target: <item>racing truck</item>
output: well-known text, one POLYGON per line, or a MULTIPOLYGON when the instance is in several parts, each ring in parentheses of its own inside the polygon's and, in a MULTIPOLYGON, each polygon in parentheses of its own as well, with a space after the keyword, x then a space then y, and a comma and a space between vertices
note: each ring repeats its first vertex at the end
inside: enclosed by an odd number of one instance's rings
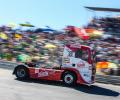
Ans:
POLYGON ((95 75, 96 71, 95 64, 95 49, 94 51, 91 47, 83 45, 76 45, 70 44, 72 45, 65 45, 61 62, 62 62, 60 66, 58 67, 43 67, 40 65, 36 67, 34 64, 18 64, 14 69, 13 74, 20 80, 24 80, 29 78, 42 80, 61 81, 65 83, 67 85, 80 84, 90 85, 94 83, 95 81, 95 75))

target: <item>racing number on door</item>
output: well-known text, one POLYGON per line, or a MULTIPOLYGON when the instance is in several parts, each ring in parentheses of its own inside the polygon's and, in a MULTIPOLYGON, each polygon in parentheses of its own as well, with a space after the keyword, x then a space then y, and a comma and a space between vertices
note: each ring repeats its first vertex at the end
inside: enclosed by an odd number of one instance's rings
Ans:
POLYGON ((68 50, 68 56, 71 57, 73 56, 73 52, 68 50))

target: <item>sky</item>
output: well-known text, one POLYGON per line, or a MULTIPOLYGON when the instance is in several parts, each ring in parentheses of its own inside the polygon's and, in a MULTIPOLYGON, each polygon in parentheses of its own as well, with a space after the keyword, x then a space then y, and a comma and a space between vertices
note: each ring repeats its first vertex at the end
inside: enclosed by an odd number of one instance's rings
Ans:
POLYGON ((84 8, 84 6, 104 7, 120 8, 120 0, 0 0, 0 25, 3 25, 11 23, 15 23, 19 24, 20 23, 29 22, 34 25, 38 27, 50 26, 50 27, 58 29, 64 28, 67 25, 72 25, 80 27, 85 25, 95 16, 105 16, 120 15, 120 14, 116 13, 106 13, 100 12, 102 13, 90 11, 84 8))

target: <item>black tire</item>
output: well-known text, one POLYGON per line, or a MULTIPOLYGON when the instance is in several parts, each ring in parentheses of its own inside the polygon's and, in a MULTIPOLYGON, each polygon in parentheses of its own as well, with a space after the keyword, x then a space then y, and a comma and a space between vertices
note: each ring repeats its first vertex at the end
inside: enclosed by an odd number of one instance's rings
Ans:
POLYGON ((71 72, 65 72, 62 77, 62 79, 65 85, 70 86, 77 84, 76 83, 77 78, 75 74, 71 72))
POLYGON ((17 67, 15 71, 15 76, 16 74, 17 79, 22 80, 28 79, 29 77, 29 73, 27 68, 23 66, 18 66, 20 67, 17 67))

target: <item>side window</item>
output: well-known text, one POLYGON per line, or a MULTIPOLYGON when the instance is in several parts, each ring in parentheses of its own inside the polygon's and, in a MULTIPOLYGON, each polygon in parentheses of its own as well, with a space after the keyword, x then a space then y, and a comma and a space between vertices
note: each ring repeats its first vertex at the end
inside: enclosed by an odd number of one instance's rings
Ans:
POLYGON ((83 50, 79 49, 75 52, 75 58, 82 58, 82 51, 83 50))
POLYGON ((88 54, 89 56, 88 50, 82 50, 80 49, 76 51, 75 54, 75 58, 79 58, 83 60, 88 61, 88 54))
POLYGON ((88 50, 83 50, 82 55, 82 60, 88 61, 88 58, 89 54, 88 50))

